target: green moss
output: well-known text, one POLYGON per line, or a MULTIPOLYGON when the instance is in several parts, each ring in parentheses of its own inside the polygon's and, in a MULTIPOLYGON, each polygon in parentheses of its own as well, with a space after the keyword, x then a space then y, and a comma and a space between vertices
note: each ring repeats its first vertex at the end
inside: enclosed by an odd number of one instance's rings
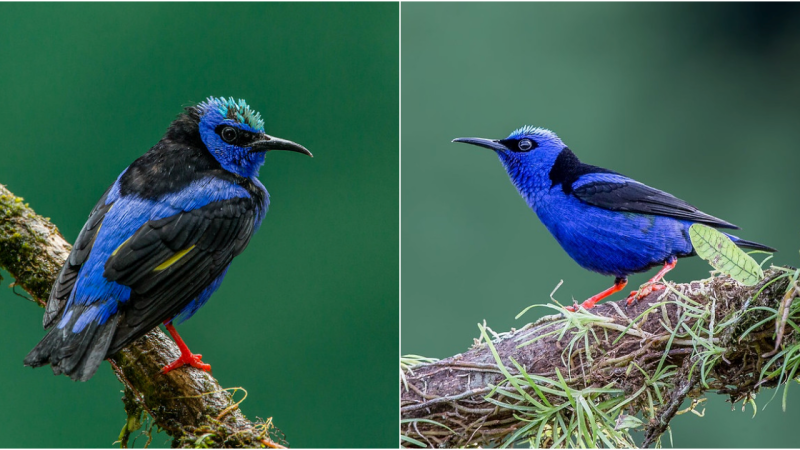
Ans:
MULTIPOLYGON (((39 219, 22 199, 13 195, 0 184, 0 266, 6 269, 16 280, 16 284, 28 291, 37 299, 44 299, 48 297, 50 288, 60 268, 52 259, 41 244, 46 241, 46 237, 30 230, 30 220, 39 219)), ((51 225, 50 230, 56 231, 51 225)))
POLYGON ((22 203, 22 198, 7 194, 0 195, 0 218, 7 218, 20 216, 26 208, 27 205, 22 203))
POLYGON ((187 427, 184 435, 175 439, 172 444, 174 448, 252 448, 263 447, 262 442, 266 440, 288 445, 280 432, 272 425, 271 421, 254 423, 252 428, 244 430, 235 430, 211 417, 206 417, 205 424, 197 428, 187 427))
POLYGON ((130 435, 140 429, 142 426, 146 417, 144 411, 138 403, 132 400, 133 395, 127 388, 122 399, 125 406, 126 415, 127 417, 119 436, 120 448, 128 448, 128 444, 130 435))

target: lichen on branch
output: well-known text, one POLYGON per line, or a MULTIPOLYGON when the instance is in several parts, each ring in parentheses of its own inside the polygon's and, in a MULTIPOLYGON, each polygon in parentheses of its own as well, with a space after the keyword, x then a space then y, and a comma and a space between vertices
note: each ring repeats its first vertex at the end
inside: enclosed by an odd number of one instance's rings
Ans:
POLYGON ((606 302, 588 311, 571 312, 552 304, 536 306, 555 309, 559 313, 510 332, 497 334, 480 324, 481 339, 469 351, 443 360, 416 364, 405 360, 401 385, 401 444, 410 447, 513 446, 527 443, 534 447, 635 446, 630 430, 645 429, 644 447, 657 443, 675 414, 692 411, 692 407, 680 410, 687 397, 697 401, 710 390, 730 397, 731 402, 751 402, 760 387, 772 387, 794 378, 800 363, 800 337, 789 333, 800 319, 800 302, 792 301, 800 294, 799 271, 791 268, 774 267, 764 272, 764 278, 754 286, 743 286, 726 275, 674 286, 651 294, 628 309, 623 303, 606 302), (776 336, 783 338, 776 349, 776 336))

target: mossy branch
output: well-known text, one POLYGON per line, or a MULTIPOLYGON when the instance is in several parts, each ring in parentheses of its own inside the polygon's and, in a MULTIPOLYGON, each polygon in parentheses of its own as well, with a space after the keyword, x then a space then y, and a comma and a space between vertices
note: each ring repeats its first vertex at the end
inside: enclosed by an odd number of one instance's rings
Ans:
MULTIPOLYGON (((160 329, 156 328, 109 359, 113 370, 125 387, 124 403, 129 417, 120 437, 123 448, 127 444, 128 436, 140 426, 143 410, 149 414, 156 425, 173 437, 175 447, 208 447, 229 448, 280 447, 271 436, 275 431, 270 422, 251 422, 243 414, 229 391, 223 388, 216 379, 206 372, 186 366, 163 376, 159 369, 179 356, 179 349, 160 329)), ((14 285, 26 290, 40 306, 44 306, 53 283, 71 248, 54 225, 48 219, 37 214, 4 186, 0 184, 0 267, 8 271, 15 279, 14 285)), ((32 314, 30 318, 31 326, 41 326, 40 316, 32 314)))
POLYGON ((800 320, 800 291, 799 270, 773 267, 765 272, 762 281, 748 288, 725 276, 675 285, 649 295, 636 305, 625 309, 624 301, 601 304, 591 310, 572 313, 554 305, 541 305, 561 312, 519 329, 489 337, 490 329, 480 324, 481 339, 467 352, 439 361, 413 364, 413 358, 403 361, 401 392, 401 444, 410 447, 512 446, 527 443, 534 447, 635 446, 629 430, 645 428, 644 447, 657 443, 674 416, 694 409, 679 410, 687 398, 698 399, 711 390, 729 396, 732 402, 753 403, 754 395, 761 387, 772 387, 794 378, 800 365, 800 329, 795 322, 800 320))

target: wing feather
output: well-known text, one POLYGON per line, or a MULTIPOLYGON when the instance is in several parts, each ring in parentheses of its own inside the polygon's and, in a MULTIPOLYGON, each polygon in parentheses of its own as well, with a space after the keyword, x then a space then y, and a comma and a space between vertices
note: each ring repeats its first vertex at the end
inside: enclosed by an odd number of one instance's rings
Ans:
POLYGON ((43 325, 45 329, 50 328, 61 313, 66 304, 73 289, 80 269, 87 260, 106 214, 112 207, 114 203, 105 204, 113 185, 106 190, 106 191, 92 210, 87 221, 78 236, 73 247, 52 288, 48 300, 43 318, 43 325))
POLYGON ((234 257, 243 251, 251 237, 257 212, 253 199, 243 197, 214 202, 202 207, 145 223, 105 264, 104 278, 132 288, 131 297, 125 307, 125 317, 120 322, 109 351, 115 352, 159 324, 174 317, 224 272, 234 257), (169 264, 164 264, 171 258, 177 258, 169 264))
POLYGON ((670 194, 643 184, 618 174, 588 174, 581 177, 573 184, 572 194, 585 203, 609 210, 665 216, 702 223, 718 228, 724 228, 737 229, 738 227, 728 222, 705 213, 686 202, 670 194))

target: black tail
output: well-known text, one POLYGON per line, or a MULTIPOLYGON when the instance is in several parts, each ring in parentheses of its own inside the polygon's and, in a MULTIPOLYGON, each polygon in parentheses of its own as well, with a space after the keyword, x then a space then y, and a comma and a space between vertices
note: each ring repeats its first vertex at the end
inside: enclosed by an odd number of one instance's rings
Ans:
POLYGON ((777 250, 771 247, 755 242, 741 239, 737 238, 738 239, 734 239, 734 243, 738 246, 744 248, 763 251, 773 253, 777 252, 777 250))
POLYGON ((98 324, 96 320, 86 325, 84 329, 76 333, 72 332, 73 327, 86 308, 85 306, 75 306, 70 309, 71 315, 64 327, 53 327, 42 340, 24 359, 24 365, 34 367, 50 364, 55 375, 66 374, 73 380, 86 381, 94 375, 102 361, 106 359, 108 350, 116 330, 119 319, 118 315, 110 317, 104 324, 98 324))

